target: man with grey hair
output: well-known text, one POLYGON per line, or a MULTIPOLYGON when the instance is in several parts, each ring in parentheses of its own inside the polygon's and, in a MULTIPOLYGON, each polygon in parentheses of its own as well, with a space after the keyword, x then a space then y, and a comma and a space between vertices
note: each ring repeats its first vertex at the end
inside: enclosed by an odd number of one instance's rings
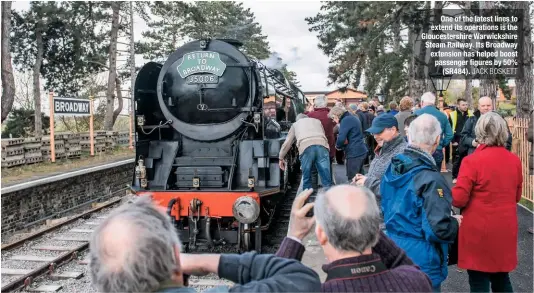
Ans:
POLYGON ((441 130, 441 134, 440 141, 438 146, 432 155, 438 167, 441 168, 441 165, 444 158, 443 151, 444 148, 448 147, 453 138, 453 133, 452 128, 448 120, 447 116, 436 107, 436 96, 430 92, 425 92, 421 97, 421 108, 413 113, 419 116, 423 114, 429 114, 435 117, 439 121, 441 130))
POLYGON ((403 153, 394 156, 381 181, 380 189, 382 196, 381 202, 387 234, 398 245, 405 250, 408 256, 430 277, 434 291, 440 291, 441 283, 446 279, 448 272, 448 245, 455 241, 462 216, 452 216, 452 196, 450 187, 441 174, 432 155, 439 146, 441 137, 441 126, 439 120, 429 114, 422 114, 411 123, 408 130, 409 145, 405 149, 403 153))
POLYGON ((320 280, 315 272, 296 261, 265 254, 247 253, 240 255, 223 254, 219 255, 193 255, 180 253, 180 243, 177 233, 165 213, 157 208, 148 196, 126 205, 113 212, 95 231, 90 242, 90 270, 93 286, 100 292, 126 293, 135 292, 151 292, 186 293, 197 292, 192 288, 188 288, 183 275, 202 275, 213 273, 239 284, 231 288, 224 286, 216 287, 203 292, 316 292, 320 287, 320 280))
POLYGON ((321 121, 317 119, 311 118, 304 114, 299 114, 295 122, 291 127, 279 153, 279 165, 282 170, 286 169, 284 158, 295 140, 298 149, 302 173, 302 185, 304 189, 312 188, 312 176, 311 172, 312 166, 316 167, 322 182, 323 186, 328 187, 332 185, 332 180, 329 153, 329 145, 321 121))
POLYGON ((380 218, 380 213, 373 193, 367 188, 348 185, 338 185, 326 191, 320 189, 315 203, 303 204, 313 191, 307 190, 297 196, 292 207, 288 236, 284 239, 277 253, 278 256, 300 260, 305 250, 302 242, 315 224, 315 234, 329 264, 324 265, 323 269, 327 274, 326 282, 322 286, 322 292, 431 292, 431 284, 429 279, 404 253, 395 243, 379 230, 380 218), (313 206, 315 217, 310 218, 305 215, 313 206))

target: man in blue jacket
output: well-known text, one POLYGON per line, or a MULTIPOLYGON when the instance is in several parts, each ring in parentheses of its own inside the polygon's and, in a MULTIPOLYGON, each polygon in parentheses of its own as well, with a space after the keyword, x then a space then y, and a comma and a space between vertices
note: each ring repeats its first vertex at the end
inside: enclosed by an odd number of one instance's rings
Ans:
POLYGON ((422 95, 421 100, 421 108, 413 113, 419 116, 422 114, 429 114, 435 117, 439 122, 441 127, 441 131, 442 135, 438 147, 432 155, 435 161, 437 166, 441 169, 441 165, 443 160, 443 149, 449 146, 449 144, 452 140, 454 135, 450 124, 446 115, 440 111, 436 106, 436 98, 434 94, 430 92, 427 92, 422 95))
POLYGON ((349 113, 348 111, 341 107, 334 107, 330 110, 329 115, 335 122, 339 124, 339 132, 336 144, 336 149, 343 150, 345 151, 346 163, 346 171, 348 180, 350 183, 357 173, 363 174, 363 165, 368 153, 368 149, 364 141, 364 137, 361 123, 357 117, 349 113))
POLYGON ((439 292, 443 281, 448 277, 448 245, 454 242, 458 231, 462 216, 452 216, 452 197, 451 190, 448 184, 440 173, 439 169, 431 155, 439 145, 441 130, 440 124, 436 118, 429 114, 423 114, 411 123, 408 131, 409 143, 404 152, 393 157, 392 161, 385 173, 381 183, 380 189, 382 196, 382 206, 387 234, 398 246, 405 250, 408 256, 430 277, 434 291, 439 292))

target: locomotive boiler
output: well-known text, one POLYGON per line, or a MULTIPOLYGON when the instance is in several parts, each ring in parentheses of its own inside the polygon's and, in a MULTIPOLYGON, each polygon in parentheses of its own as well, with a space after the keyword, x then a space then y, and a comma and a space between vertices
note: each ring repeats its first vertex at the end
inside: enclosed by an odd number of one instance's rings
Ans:
POLYGON ((132 188, 137 195, 150 195, 155 203, 164 208, 178 231, 181 240, 191 251, 200 245, 237 245, 241 251, 261 250, 262 235, 276 219, 276 211, 286 192, 293 186, 298 185, 298 155, 295 145, 286 158, 288 168, 283 172, 279 167, 278 153, 288 131, 298 113, 302 113, 307 103, 304 94, 293 84, 288 81, 280 71, 268 68, 260 62, 249 57, 240 50, 242 44, 235 40, 205 39, 190 42, 180 47, 170 55, 164 64, 149 62, 140 69, 135 82, 135 103, 136 167, 132 188))

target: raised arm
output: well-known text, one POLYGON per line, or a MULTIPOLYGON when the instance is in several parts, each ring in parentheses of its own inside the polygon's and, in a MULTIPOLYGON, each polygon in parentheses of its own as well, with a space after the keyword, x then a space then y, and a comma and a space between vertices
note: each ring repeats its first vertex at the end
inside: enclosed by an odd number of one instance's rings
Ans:
POLYGON ((279 159, 282 160, 284 160, 284 158, 287 153, 291 147, 295 139, 295 133, 294 126, 291 126, 291 127, 285 140, 281 147, 279 155, 279 159))
POLYGON ((268 254, 258 254, 254 252, 250 252, 239 255, 235 254, 229 255, 222 255, 218 267, 218 271, 219 277, 227 279, 239 285, 230 288, 229 292, 321 292, 321 283, 319 277, 316 272, 296 260, 283 258, 268 254))

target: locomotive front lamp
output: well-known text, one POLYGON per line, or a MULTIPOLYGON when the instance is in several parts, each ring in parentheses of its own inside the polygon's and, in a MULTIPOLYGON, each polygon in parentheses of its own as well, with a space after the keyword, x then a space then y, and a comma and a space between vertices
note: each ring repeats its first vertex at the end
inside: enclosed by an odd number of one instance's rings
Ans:
POLYGON ((193 183, 193 187, 197 189, 199 189, 200 185, 200 178, 198 176, 197 169, 194 170, 193 183))
POLYGON ((436 72, 430 73, 429 74, 432 84, 436 92, 440 91, 439 92, 439 97, 443 97, 443 91, 446 91, 450 83, 452 76, 453 75, 447 74, 443 74, 443 68, 442 66, 438 66, 436 70, 436 72))

